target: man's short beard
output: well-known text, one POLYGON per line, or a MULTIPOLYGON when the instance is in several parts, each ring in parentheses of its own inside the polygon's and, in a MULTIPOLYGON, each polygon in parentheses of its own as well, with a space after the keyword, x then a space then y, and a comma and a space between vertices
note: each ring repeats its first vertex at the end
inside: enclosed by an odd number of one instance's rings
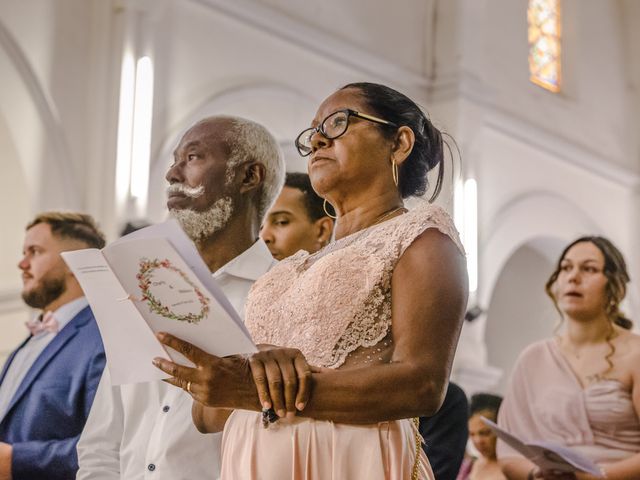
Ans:
POLYGON ((22 291, 22 300, 29 306, 33 308, 42 309, 54 302, 57 299, 66 291, 66 286, 64 277, 57 277, 53 278, 43 278, 38 286, 28 291, 22 291))
POLYGON ((215 233, 223 229, 229 221, 234 211, 234 205, 231 197, 227 196, 217 200, 210 208, 204 211, 196 211, 189 209, 170 209, 170 216, 176 218, 187 235, 196 243, 202 242, 215 233))

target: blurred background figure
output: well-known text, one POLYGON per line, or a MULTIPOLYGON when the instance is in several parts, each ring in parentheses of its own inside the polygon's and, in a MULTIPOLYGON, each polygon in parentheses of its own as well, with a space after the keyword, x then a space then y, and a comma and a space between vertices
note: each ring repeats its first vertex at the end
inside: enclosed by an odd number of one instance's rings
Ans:
POLYGON ((436 480, 455 480, 463 460, 468 436, 467 418, 468 406, 467 398, 463 390, 451 381, 448 386, 446 395, 443 404, 436 414, 430 417, 419 417, 419 430, 424 440, 423 447, 431 465, 436 480))
MULTIPOLYGON (((640 376, 640 337, 630 331, 632 324, 618 309, 625 295, 629 277, 625 261, 621 253, 608 239, 596 236, 578 238, 564 249, 552 274, 546 284, 546 291, 560 314, 564 328, 558 336, 532 344, 522 353, 515 366, 499 417, 499 424, 508 431, 525 441, 544 440, 562 444, 588 457, 602 469, 602 477, 619 480, 640 479, 640 393, 638 383, 640 376)), ((554 479, 552 472, 543 471, 500 441, 498 455, 504 474, 511 480, 554 479)), ((589 475, 578 473, 564 478, 593 479, 589 475)))
POLYGON ((151 223, 145 220, 139 220, 135 221, 128 221, 125 225, 120 232, 120 237, 125 236, 136 231, 151 225, 151 223))
POLYGON ((275 258, 281 260, 301 250, 314 253, 329 243, 333 231, 334 221, 327 213, 333 215, 333 208, 328 203, 326 212, 323 203, 323 199, 316 194, 311 185, 308 175, 303 173, 286 173, 285 185, 276 202, 268 212, 261 230, 260 235, 275 258))
POLYGON ((489 427, 480 418, 485 417, 495 422, 497 421, 498 413, 502 398, 496 395, 485 393, 479 393, 472 396, 470 401, 468 426, 469 432, 469 438, 479 456, 470 456, 465 459, 456 480, 505 480, 496 457, 496 447, 497 437, 489 427))

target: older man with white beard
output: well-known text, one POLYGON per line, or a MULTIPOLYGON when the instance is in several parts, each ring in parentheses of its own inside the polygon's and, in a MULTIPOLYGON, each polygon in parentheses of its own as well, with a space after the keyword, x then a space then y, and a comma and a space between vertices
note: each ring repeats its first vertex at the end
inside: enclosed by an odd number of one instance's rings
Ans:
MULTIPOLYGON (((169 183, 167 204, 170 214, 178 220, 185 231, 194 241, 217 282, 242 317, 246 296, 253 282, 270 268, 274 262, 267 247, 258 236, 262 219, 281 189, 284 179, 284 162, 276 141, 262 126, 250 121, 234 117, 210 117, 197 123, 187 131, 174 152, 174 161, 165 177, 169 183)), ((221 434, 203 435, 196 430, 191 419, 192 398, 188 393, 161 381, 130 385, 112 386, 105 370, 88 420, 78 445, 79 471, 76 478, 97 480, 136 479, 197 480, 218 478, 221 434)))

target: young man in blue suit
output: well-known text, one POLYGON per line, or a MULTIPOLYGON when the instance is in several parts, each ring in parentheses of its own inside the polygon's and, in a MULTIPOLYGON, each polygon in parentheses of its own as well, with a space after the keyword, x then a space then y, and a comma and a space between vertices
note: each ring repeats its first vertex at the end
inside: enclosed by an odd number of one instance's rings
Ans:
POLYGON ((77 213, 48 212, 39 215, 27 226, 22 259, 18 265, 22 272, 23 287, 22 297, 26 304, 43 312, 27 325, 31 335, 11 354, 0 375, 0 480, 70 480, 75 478, 77 467, 76 443, 85 424, 105 362, 103 347, 94 317, 77 281, 61 258, 60 253, 65 251, 104 246, 106 240, 90 216, 77 213))

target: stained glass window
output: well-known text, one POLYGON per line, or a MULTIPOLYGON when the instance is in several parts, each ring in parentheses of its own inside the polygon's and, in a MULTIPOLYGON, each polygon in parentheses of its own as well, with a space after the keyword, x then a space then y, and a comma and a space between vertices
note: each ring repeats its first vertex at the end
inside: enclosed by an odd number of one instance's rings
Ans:
POLYGON ((553 92, 558 92, 560 88, 561 76, 561 47, 560 42, 561 38, 560 17, 560 0, 529 0, 528 13, 529 68, 531 81, 553 92))

